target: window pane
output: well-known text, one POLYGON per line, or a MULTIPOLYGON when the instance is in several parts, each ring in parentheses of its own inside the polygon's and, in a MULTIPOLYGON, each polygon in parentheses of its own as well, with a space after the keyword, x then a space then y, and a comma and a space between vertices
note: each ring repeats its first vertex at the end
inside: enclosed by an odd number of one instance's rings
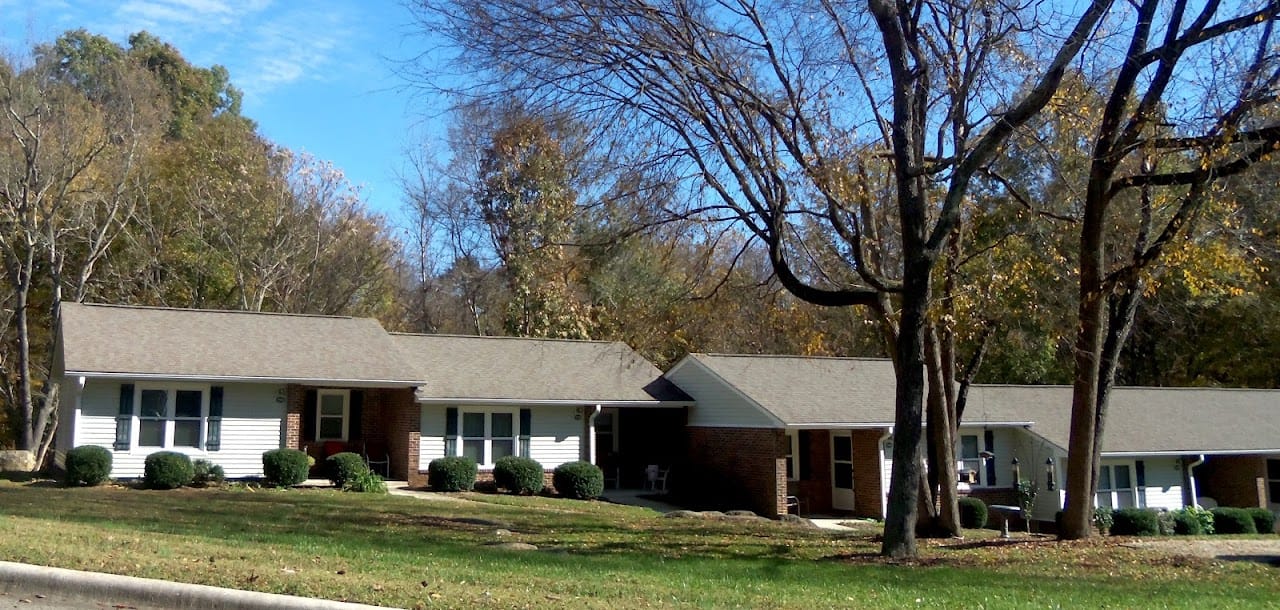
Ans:
POLYGON ((485 440, 464 440, 462 448, 462 456, 471 458, 478 464, 484 463, 483 457, 485 440))
POLYGON ((141 403, 140 416, 145 417, 165 417, 167 414, 166 402, 167 403, 167 390, 142 390, 141 395, 141 403))
POLYGON ((174 446, 189 447, 197 447, 199 444, 200 432, 200 420, 181 420, 174 422, 174 446))
POLYGON ((835 436, 833 439, 833 459, 841 461, 851 461, 852 455, 851 438, 846 436, 835 436))
POLYGON ((344 411, 344 397, 339 394, 326 394, 321 396, 320 411, 320 415, 342 416, 344 411))
POLYGON ((175 417, 190 417, 197 418, 202 416, 202 395, 201 391, 195 390, 177 390, 175 400, 175 417))
POLYGON ((1136 506, 1134 494, 1133 490, 1120 490, 1116 492, 1117 508, 1132 508, 1136 506))
POLYGON ((322 417, 319 421, 319 439, 341 439, 343 436, 343 419, 340 417, 322 417))
POLYGON ((1270 481, 1268 485, 1269 493, 1269 503, 1280 504, 1280 480, 1276 480, 1274 481, 1270 481))
POLYGON ((1108 508, 1113 508, 1112 497, 1110 492, 1101 492, 1097 494, 1095 504, 1097 507, 1108 508))
POLYGON ((140 421, 138 446, 159 447, 163 446, 165 421, 149 420, 140 421))
POLYGON ((977 435, 965 435, 961 437, 961 458, 966 459, 975 459, 979 458, 978 439, 977 435))
POLYGON ((853 489, 853 472, 851 464, 834 464, 834 487, 841 489, 853 489))
POLYGON ((1267 466, 1268 478, 1274 480, 1280 480, 1280 460, 1274 459, 1267 460, 1267 466))
POLYGON ((1099 472, 1099 477, 1098 490, 1109 490, 1113 489, 1111 481, 1111 467, 1107 466, 1101 466, 1099 472))
POLYGON ((463 418, 462 435, 465 437, 484 437, 484 427, 485 413, 464 413, 463 418))
POLYGON ((1115 489, 1129 489, 1133 487, 1131 483, 1129 466, 1118 465, 1114 467, 1115 489))
POLYGON ((492 443, 492 454, 491 458, 495 463, 497 459, 504 457, 514 455, 514 445, 512 441, 508 441, 494 440, 492 443))
POLYGON ((491 416, 491 436, 494 438, 509 438, 513 436, 513 416, 509 413, 493 413, 491 416))

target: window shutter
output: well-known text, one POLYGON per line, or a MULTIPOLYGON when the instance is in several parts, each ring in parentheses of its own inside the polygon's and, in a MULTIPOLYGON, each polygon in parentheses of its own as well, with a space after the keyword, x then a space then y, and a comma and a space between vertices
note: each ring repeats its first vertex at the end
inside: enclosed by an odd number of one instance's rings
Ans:
POLYGON ((810 452, 811 436, 811 430, 801 430, 798 432, 797 449, 798 455, 793 457, 797 460, 798 476, 799 480, 807 480, 810 478, 811 460, 810 452))
POLYGON ((362 438, 363 391, 353 389, 350 393, 348 432, 347 440, 353 442, 362 438))
POLYGON ((133 412, 134 384, 120 384, 119 407, 116 423, 114 449, 118 451, 126 451, 130 449, 131 443, 131 428, 133 412))
POLYGON ((301 421, 301 434, 302 438, 300 442, 304 445, 309 442, 314 442, 316 438, 317 412, 317 405, 318 395, 316 389, 310 389, 305 392, 304 406, 301 421))
POLYGON ((531 428, 531 409, 527 408, 521 408, 519 415, 519 446, 518 455, 526 458, 530 457, 531 447, 530 448, 531 428))
MULTIPOLYGON (((985 460, 986 478, 986 486, 993 486, 997 484, 995 458, 985 460)), ((990 430, 985 430, 983 442, 985 450, 993 454, 995 453, 994 444, 994 433, 990 430)), ((1014 482, 1015 486, 1017 482, 1014 482)))
POLYGON ((458 409, 455 407, 448 407, 446 411, 445 446, 445 456, 456 456, 458 453, 457 449, 458 437, 458 409))
POLYGON ((209 411, 207 422, 207 432, 205 444, 206 451, 220 451, 221 423, 223 415, 223 387, 219 386, 214 386, 210 388, 209 411))
POLYGON ((1143 489, 1146 487, 1145 474, 1145 465, 1143 460, 1135 460, 1135 472, 1136 484, 1138 489, 1143 489))

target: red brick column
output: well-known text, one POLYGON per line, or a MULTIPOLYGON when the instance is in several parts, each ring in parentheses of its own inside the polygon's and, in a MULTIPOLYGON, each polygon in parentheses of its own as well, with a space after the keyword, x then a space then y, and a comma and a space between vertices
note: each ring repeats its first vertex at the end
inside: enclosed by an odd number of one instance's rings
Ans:
POLYGON ((886 431, 879 429, 860 429, 852 431, 854 490, 854 514, 859 517, 884 518, 882 509, 884 496, 887 492, 882 483, 882 465, 880 461, 879 441, 886 431))
POLYGON ((288 384, 286 388, 285 431, 282 448, 302 449, 301 432, 301 421, 305 403, 306 388, 296 384, 288 384))
POLYGON ((390 478, 407 480, 411 486, 425 486, 425 475, 418 473, 418 449, 421 417, 420 408, 414 398, 414 390, 409 388, 381 390, 382 402, 381 409, 382 425, 390 455, 390 478))

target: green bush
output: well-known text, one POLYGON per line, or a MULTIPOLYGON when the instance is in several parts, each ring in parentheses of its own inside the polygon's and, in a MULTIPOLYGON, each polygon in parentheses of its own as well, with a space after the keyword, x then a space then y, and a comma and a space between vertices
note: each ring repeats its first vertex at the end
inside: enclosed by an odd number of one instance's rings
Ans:
POLYGON ((148 455, 144 462, 144 482, 150 489, 172 489, 190 485, 194 478, 194 467, 190 457, 185 454, 171 451, 160 451, 148 455))
POLYGON ((603 492, 604 487, 603 474, 600 468, 588 462, 582 461, 563 463, 553 471, 553 483, 556 490, 560 495, 571 498, 588 500, 598 498, 603 492))
POLYGON ((463 457, 445 457, 432 460, 428 466, 428 485, 435 491, 449 492, 466 491, 473 489, 477 474, 477 465, 472 459, 463 457))
POLYGON ((65 484, 69 486, 95 486, 106 482, 109 478, 112 466, 112 453, 104 447, 93 445, 86 445, 73 448, 68 451, 65 458, 65 484))
POLYGON ((1269 509, 1258 507, 1254 507, 1245 509, 1251 517, 1254 522, 1257 533, 1262 534, 1270 534, 1275 532, 1275 516, 1269 509))
POLYGON ((296 485, 306 481, 311 463, 308 455, 304 452, 296 449, 283 448, 268 451, 263 454, 263 466, 264 478, 267 484, 280 487, 284 487, 296 485))
POLYGON ((1253 534, 1258 532, 1253 519, 1249 512, 1245 509, 1229 507, 1220 507, 1212 509, 1214 520, 1214 531, 1218 534, 1253 534))
POLYGON ((505 456, 496 461, 493 473, 496 485, 514 494, 522 495, 539 493, 544 488, 544 469, 540 463, 530 458, 515 456, 505 456))
POLYGON ((1214 516, 1208 509, 1192 506, 1188 506, 1173 512, 1174 524, 1174 533, 1180 535, 1205 535, 1214 533, 1214 516))
POLYGON ((341 489, 346 487, 349 480, 357 475, 370 471, 361 455, 351 452, 342 452, 329 456, 326 460, 326 469, 328 477, 334 486, 341 489))
POLYGON ((225 480, 225 473, 222 467, 207 460, 203 459, 197 459, 193 461, 193 470, 194 474, 192 482, 194 486, 201 487, 216 486, 222 484, 225 480))
POLYGON ((361 472, 354 473, 351 477, 347 479, 343 488, 346 491, 361 493, 385 494, 388 492, 385 481, 377 474, 367 469, 361 472))
POLYGON ((985 527, 988 520, 988 507, 982 500, 970 497, 962 497, 958 499, 960 523, 963 528, 975 529, 985 527))
POLYGON ((1107 507, 1094 507, 1093 524, 1100 532, 1109 532, 1115 522, 1113 510, 1107 507))
POLYGON ((1117 536, 1154 536, 1160 534, 1159 518, 1156 510, 1137 508, 1124 508, 1113 511, 1113 523, 1110 528, 1110 534, 1117 536))

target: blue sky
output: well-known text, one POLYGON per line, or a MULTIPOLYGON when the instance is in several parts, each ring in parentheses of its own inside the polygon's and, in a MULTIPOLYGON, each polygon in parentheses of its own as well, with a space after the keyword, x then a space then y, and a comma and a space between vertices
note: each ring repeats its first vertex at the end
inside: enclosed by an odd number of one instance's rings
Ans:
POLYGON ((50 41, 66 30, 82 27, 127 46, 127 35, 144 29, 177 47, 190 62, 204 67, 219 63, 229 69, 233 83, 245 92, 242 114, 258 122, 261 133, 277 144, 334 162, 353 184, 361 185, 371 207, 395 219, 401 211, 401 194, 396 175, 404 169, 405 151, 441 129, 431 129, 439 110, 425 107, 430 101, 405 91, 392 61, 413 56, 422 39, 413 35, 410 12, 395 0, 346 1, 334 0, 133 0, 122 1, 0 0, 0 49, 9 54, 26 55, 33 43, 50 41))

